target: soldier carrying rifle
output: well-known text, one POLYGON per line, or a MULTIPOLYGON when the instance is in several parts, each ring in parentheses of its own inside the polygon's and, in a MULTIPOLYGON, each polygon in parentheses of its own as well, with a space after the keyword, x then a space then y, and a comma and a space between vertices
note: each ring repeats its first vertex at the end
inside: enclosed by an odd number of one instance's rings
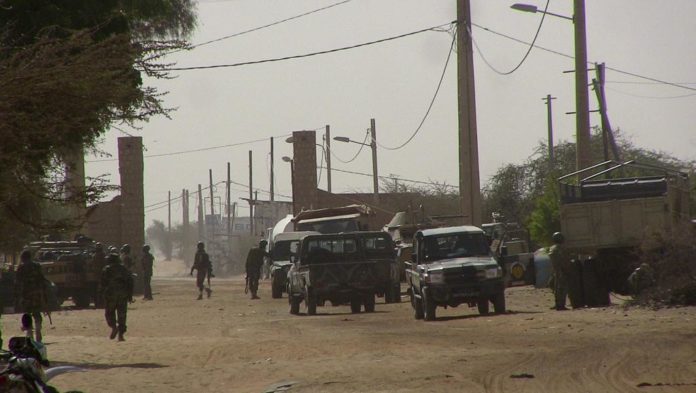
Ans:
POLYGON ((212 264, 208 255, 205 251, 203 242, 198 242, 197 247, 197 251, 194 258, 194 263, 189 274, 192 276, 194 270, 197 270, 196 283, 199 290, 199 295, 197 299, 200 300, 203 298, 203 290, 205 290, 209 299, 213 290, 210 287, 210 278, 214 276, 212 272, 212 264), (206 276, 208 281, 208 287, 205 287, 206 276))

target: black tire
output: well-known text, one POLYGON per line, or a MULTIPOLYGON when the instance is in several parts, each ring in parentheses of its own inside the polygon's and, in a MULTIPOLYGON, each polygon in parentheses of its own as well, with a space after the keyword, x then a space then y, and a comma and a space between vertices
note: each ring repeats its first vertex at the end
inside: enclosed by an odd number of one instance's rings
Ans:
POLYGON ((365 295, 363 303, 364 307, 364 311, 367 313, 371 313, 375 311, 375 304, 376 302, 374 293, 369 295, 365 295))
POLYGON ((477 307, 480 315, 488 315, 489 311, 489 300, 487 299, 480 299, 477 304, 477 307))
POLYGON ((77 308, 87 308, 89 307, 91 302, 91 298, 90 294, 86 291, 79 291, 72 296, 73 302, 77 308))
POLYGON ((423 301, 415 296, 413 290, 411 295, 412 301, 412 306, 414 310, 414 317, 417 321, 424 318, 423 305, 423 301))
POLYGON ((311 288, 307 288, 306 293, 305 302, 307 309, 307 314, 310 315, 316 315, 317 307, 317 299, 313 292, 311 288))
POLYGON ((360 298, 356 296, 356 297, 351 298, 350 303, 351 312, 355 314, 360 312, 362 303, 360 298))
POLYGON ((290 314, 295 315, 299 314, 300 308, 300 303, 299 299, 295 298, 295 297, 290 295, 289 298, 290 310, 290 314))
POLYGON ((385 304, 389 304, 394 302, 394 300, 392 294, 392 293, 389 288, 385 291, 384 297, 385 301, 385 304))
POLYGON ((505 298, 504 291, 502 291, 497 294, 493 296, 491 300, 494 306, 494 310, 496 314, 504 314, 506 311, 506 303, 505 298))
POLYGON ((274 283, 272 285, 272 298, 276 299, 281 298, 282 298, 282 287, 279 286, 274 283))
POLYGON ((434 302, 431 296, 428 295, 428 290, 424 289, 422 293, 423 298, 422 302, 423 306, 423 319, 427 321, 432 321, 436 320, 436 310, 437 306, 434 302))

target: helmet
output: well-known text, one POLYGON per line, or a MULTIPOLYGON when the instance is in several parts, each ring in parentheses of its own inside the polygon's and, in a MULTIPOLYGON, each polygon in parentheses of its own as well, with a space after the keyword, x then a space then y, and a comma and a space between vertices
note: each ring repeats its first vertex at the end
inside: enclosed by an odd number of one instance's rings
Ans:
POLYGON ((23 262, 30 261, 31 259, 31 251, 29 250, 23 250, 20 256, 20 260, 23 262))
POLYGON ((144 245, 143 247, 143 251, 145 252, 149 252, 150 250, 150 246, 148 245, 144 245))
POLYGON ((117 248, 114 246, 109 246, 108 249, 109 252, 112 253, 117 253, 117 248))
POLYGON ((95 244, 95 248, 98 249, 102 249, 103 247, 103 246, 100 242, 96 242, 95 244))
POLYGON ((204 242, 200 241, 197 243, 197 247, 199 250, 203 250, 204 248, 204 242))
POLYGON ((262 239, 259 243, 259 247, 262 248, 263 248, 269 243, 264 239, 262 239))
POLYGON ((564 238, 563 234, 559 232, 555 232, 552 236, 552 239, 554 243, 563 243, 564 239, 564 238))
POLYGON ((128 244, 124 244, 121 248, 121 252, 127 253, 130 252, 130 245, 128 244))

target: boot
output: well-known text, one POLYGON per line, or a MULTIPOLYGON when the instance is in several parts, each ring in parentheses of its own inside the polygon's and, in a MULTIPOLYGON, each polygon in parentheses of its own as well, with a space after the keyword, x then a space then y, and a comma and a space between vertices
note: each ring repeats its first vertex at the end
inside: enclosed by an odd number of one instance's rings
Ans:
POLYGON ((197 300, 202 300, 203 296, 201 291, 198 296, 197 300))
POLYGON ((206 288, 207 298, 210 298, 211 296, 212 290, 210 288, 206 288))
POLYGON ((112 339, 116 338, 118 331, 117 327, 112 327, 112 330, 110 334, 109 338, 112 339))
POLYGON ((125 341, 124 334, 125 333, 118 333, 118 341, 121 342, 125 341))

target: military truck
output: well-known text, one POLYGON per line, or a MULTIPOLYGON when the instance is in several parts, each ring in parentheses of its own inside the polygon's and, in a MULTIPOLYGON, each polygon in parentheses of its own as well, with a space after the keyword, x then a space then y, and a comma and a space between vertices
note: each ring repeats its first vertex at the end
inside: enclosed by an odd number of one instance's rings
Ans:
POLYGON ((414 235, 414 253, 406 271, 407 278, 410 288, 410 296, 415 318, 430 321, 436 320, 436 307, 456 307, 462 304, 467 304, 471 307, 476 306, 481 316, 489 313, 489 303, 493 302, 495 313, 505 313, 505 286, 502 270, 492 254, 483 230, 473 226, 458 226, 420 230, 414 235))
MULTIPOLYGON (((535 273, 534 254, 530 250, 528 238, 528 233, 523 227, 516 223, 511 223, 498 221, 496 222, 482 224, 481 228, 483 229, 490 242, 490 247, 494 255, 503 269, 504 280, 507 287, 530 285, 535 284, 535 273)), ((500 215, 494 215, 494 218, 499 219, 500 215)))
POLYGON ((272 298, 282 298, 282 293, 287 292, 288 278, 288 273, 292 264, 291 257, 297 255, 301 238, 311 234, 319 234, 318 232, 307 231, 303 232, 283 232, 276 234, 273 238, 272 247, 270 250, 271 265, 270 270, 272 294, 272 298))
POLYGON ((297 258, 293 257, 293 263, 289 273, 289 301, 291 314, 298 314, 303 300, 306 306, 307 314, 312 315, 316 314, 317 306, 322 306, 328 301, 334 306, 350 304, 351 313, 359 313, 362 306, 365 312, 375 312, 375 296, 380 293, 384 293, 391 284, 390 272, 394 259, 394 246, 390 236, 384 232, 348 232, 350 233, 311 235, 305 236, 300 243, 300 251, 297 258))
MULTIPOLYGON (((622 163, 607 161, 589 168, 559 177, 560 197, 560 216, 561 230, 565 238, 565 246, 583 268, 587 265, 590 269, 584 269, 582 275, 595 282, 588 283, 622 294, 628 293, 627 277, 638 266, 637 251, 643 239, 654 234, 669 237, 671 230, 689 223, 689 180, 687 174, 658 166, 647 165, 632 161, 622 163)), ((585 292, 593 292, 594 288, 587 288, 585 292)))
POLYGON ((34 260, 41 265, 43 274, 47 279, 55 284, 57 291, 57 301, 59 305, 68 299, 72 299, 73 303, 80 308, 88 307, 92 303, 99 307, 101 302, 97 292, 100 277, 101 269, 91 263, 96 243, 89 239, 83 237, 73 241, 43 241, 31 242, 26 247, 32 251, 34 260))

